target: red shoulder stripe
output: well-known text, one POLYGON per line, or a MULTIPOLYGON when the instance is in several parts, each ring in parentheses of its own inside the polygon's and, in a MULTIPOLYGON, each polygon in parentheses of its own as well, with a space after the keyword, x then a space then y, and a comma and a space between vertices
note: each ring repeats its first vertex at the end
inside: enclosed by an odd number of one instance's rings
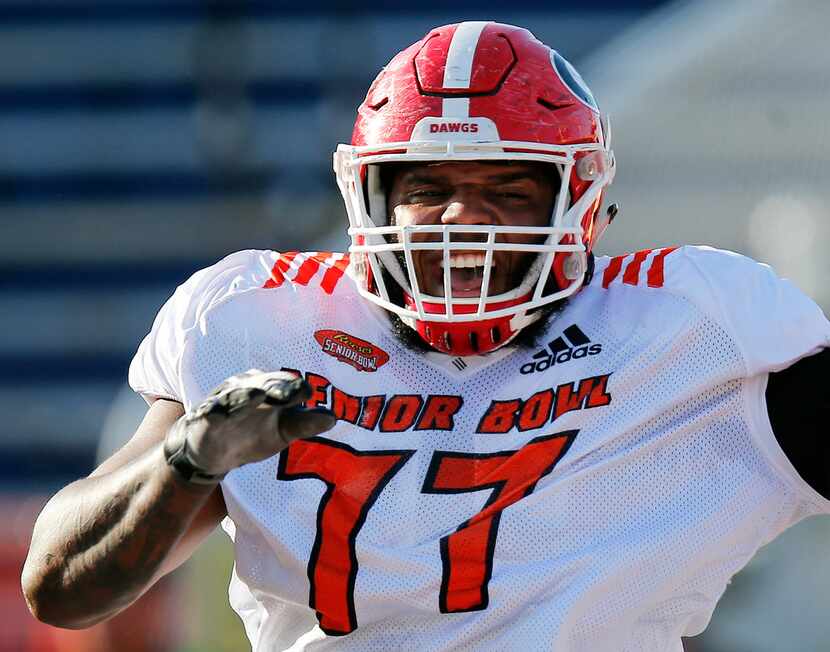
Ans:
POLYGON ((270 278, 264 283, 263 288, 274 288, 279 287, 285 282, 290 269, 294 268, 296 272, 289 282, 301 285, 308 285, 323 265, 326 269, 320 282, 320 286, 326 293, 331 294, 334 290, 337 283, 344 274, 345 270, 349 263, 349 255, 329 252, 318 252, 310 254, 293 251, 280 254, 270 272, 270 278))
POLYGON ((302 285, 306 285, 319 269, 321 263, 313 256, 306 256, 302 263, 301 263, 297 273, 293 280, 295 282, 302 285))
POLYGON ((610 284, 618 275, 622 267, 622 263, 625 256, 618 256, 613 258, 612 258, 604 273, 602 286, 606 289, 608 288, 610 284))
POLYGON ((334 290, 337 283, 342 277, 349 262, 349 254, 343 254, 342 257, 334 261, 324 274, 320 284, 322 289, 328 294, 331 294, 334 290))
POLYGON ((661 250, 654 258, 647 275, 647 282, 649 287, 662 287, 664 283, 664 260, 666 256, 676 250, 679 247, 669 247, 661 250))
POLYGON ((267 288, 271 288, 280 287, 285 280, 285 273, 290 267, 291 261, 300 253, 297 251, 291 251, 280 254, 270 273, 271 276, 262 287, 267 288))
MULTIPOLYGON (((636 252, 633 257, 627 265, 623 274, 622 282, 629 285, 636 286, 640 281, 640 272, 643 264, 652 253, 657 252, 651 260, 646 277, 647 285, 655 288, 662 287, 664 283, 664 260, 666 256, 677 249, 677 247, 671 247, 660 249, 647 249, 636 252)), ((606 289, 619 275, 622 270, 623 264, 630 254, 613 257, 604 273, 602 286, 606 289)))
POLYGON ((623 283, 637 286, 639 279, 639 275, 642 264, 652 250, 642 250, 635 253, 634 257, 627 267, 623 276, 623 283))

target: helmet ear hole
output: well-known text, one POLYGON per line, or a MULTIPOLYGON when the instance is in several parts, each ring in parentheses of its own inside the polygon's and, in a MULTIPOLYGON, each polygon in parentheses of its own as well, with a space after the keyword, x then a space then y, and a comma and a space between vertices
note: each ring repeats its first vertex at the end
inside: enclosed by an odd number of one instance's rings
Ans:
POLYGON ((565 272, 565 263, 567 258, 570 258, 570 254, 561 254, 554 256, 552 267, 552 273, 555 281, 556 291, 558 291, 568 286, 570 282, 565 272))
POLYGON ((576 280, 578 278, 584 273, 581 257, 572 253, 566 255, 564 258, 563 269, 563 273, 566 279, 570 281, 576 280))

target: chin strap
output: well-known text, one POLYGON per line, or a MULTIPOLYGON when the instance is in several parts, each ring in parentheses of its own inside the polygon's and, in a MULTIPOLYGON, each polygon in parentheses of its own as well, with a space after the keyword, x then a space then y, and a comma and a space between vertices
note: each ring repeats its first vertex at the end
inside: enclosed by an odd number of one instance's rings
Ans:
MULTIPOLYGON (((488 319, 464 322, 425 321, 401 318, 404 323, 415 330, 425 342, 438 351, 452 356, 469 356, 489 353, 507 344, 518 335, 521 330, 538 319, 542 314, 538 311, 531 314, 525 312, 488 319)), ((527 295, 495 305, 494 310, 520 304, 527 300, 527 295)), ((443 312, 443 304, 424 304, 425 309, 436 313, 443 312)), ((412 309, 415 303, 409 295, 405 293, 405 304, 412 309)))

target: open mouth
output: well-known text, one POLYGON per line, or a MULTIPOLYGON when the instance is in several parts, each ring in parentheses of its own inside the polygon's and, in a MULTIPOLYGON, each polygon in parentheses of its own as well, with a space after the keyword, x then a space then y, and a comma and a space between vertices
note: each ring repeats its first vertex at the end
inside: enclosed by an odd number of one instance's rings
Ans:
MULTIPOLYGON (((481 252, 460 252, 451 254, 450 259, 450 284, 453 297, 461 297, 480 296, 484 275, 485 254, 481 252)), ((434 276, 436 295, 444 297, 444 261, 441 257, 434 276)), ((491 268, 495 268, 495 260, 493 260, 491 268)), ((491 270, 491 287, 493 279, 491 270)))

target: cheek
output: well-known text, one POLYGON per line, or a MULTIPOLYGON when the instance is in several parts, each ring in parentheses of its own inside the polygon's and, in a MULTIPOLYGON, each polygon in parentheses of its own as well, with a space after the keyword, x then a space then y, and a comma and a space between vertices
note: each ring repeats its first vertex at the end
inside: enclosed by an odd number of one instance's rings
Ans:
POLYGON ((421 213, 416 207, 401 204, 394 207, 391 212, 391 223, 400 226, 408 226, 423 223, 421 213))
MULTIPOLYGON (((497 236, 497 241, 515 244, 543 244, 547 236, 543 235, 523 234, 519 233, 515 234, 510 233, 497 236)), ((548 226, 549 222, 547 221, 541 224, 532 224, 529 226, 548 226)))
MULTIPOLYGON (((437 209, 411 205, 398 205, 392 209, 392 218, 391 223, 398 226, 408 226, 431 225, 439 223, 441 211, 437 209)), ((413 234, 411 238, 413 242, 424 241, 431 241, 440 240, 440 235, 436 234, 413 234)))
POLYGON ((389 219, 388 221, 390 225, 404 225, 408 224, 406 217, 406 212, 402 206, 398 205, 399 206, 389 207, 388 210, 389 219))
MULTIPOLYGON (((550 227, 552 207, 548 211, 548 206, 545 205, 519 212, 512 212, 501 222, 506 225, 538 227, 550 227)), ((542 235, 519 234, 504 234, 498 237, 497 240, 510 243, 519 244, 540 244, 544 242, 547 236, 542 235)))
POLYGON ((550 198, 549 201, 542 202, 533 212, 531 219, 531 223, 535 226, 550 226, 555 204, 553 198, 550 198))
POLYGON ((542 235, 520 234, 506 234, 502 237, 497 237, 497 241, 501 241, 514 244, 542 244, 547 236, 542 235))

